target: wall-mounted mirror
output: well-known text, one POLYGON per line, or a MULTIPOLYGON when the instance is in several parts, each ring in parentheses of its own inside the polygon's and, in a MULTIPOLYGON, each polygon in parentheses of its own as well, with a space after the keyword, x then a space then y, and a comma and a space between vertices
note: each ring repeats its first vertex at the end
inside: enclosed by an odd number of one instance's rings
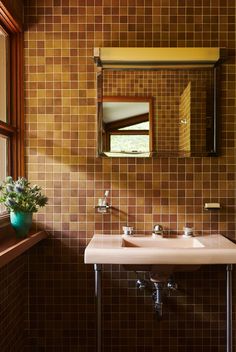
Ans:
POLYGON ((145 67, 120 66, 116 67, 103 67, 98 76, 98 154, 102 156, 114 157, 121 156, 137 157, 164 156, 182 157, 201 156, 210 156, 217 155, 217 93, 218 67, 212 64, 202 63, 198 65, 188 64, 183 65, 175 64, 154 66, 150 64, 145 67))

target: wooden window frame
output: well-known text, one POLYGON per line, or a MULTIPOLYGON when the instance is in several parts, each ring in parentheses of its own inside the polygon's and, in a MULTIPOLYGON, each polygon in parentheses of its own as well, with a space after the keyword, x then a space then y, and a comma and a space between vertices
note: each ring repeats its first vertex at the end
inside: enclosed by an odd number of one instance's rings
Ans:
MULTIPOLYGON (((8 97, 7 122, 0 121, 0 134, 1 134, 9 138, 9 147, 8 174, 12 176, 15 179, 19 177, 23 177, 25 175, 24 154, 24 98, 23 53, 23 26, 8 10, 0 0, 0 24, 9 36, 9 50, 8 91, 8 97)), ((8 216, 4 212, 0 216, 0 225, 8 216)))

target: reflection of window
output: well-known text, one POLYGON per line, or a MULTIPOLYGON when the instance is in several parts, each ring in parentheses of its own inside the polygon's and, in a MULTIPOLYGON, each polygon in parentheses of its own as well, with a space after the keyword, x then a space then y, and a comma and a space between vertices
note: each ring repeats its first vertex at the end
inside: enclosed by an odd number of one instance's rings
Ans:
POLYGON ((111 135, 110 138, 110 148, 111 152, 128 152, 133 153, 137 152, 142 153, 148 153, 149 151, 149 136, 147 135, 111 135))
POLYGON ((128 152, 133 153, 137 152, 142 153, 149 153, 149 120, 141 123, 135 124, 118 129, 116 133, 120 134, 116 134, 110 133, 110 152, 128 152), (124 136, 121 131, 127 131, 124 136), (130 135, 128 131, 132 131, 131 133, 130 135))
MULTIPOLYGON (((23 142, 23 107, 22 103, 23 95, 22 52, 23 44, 21 33, 21 27, 15 19, 9 15, 8 11, 1 4, 0 21, 0 181, 3 181, 9 174, 14 178, 24 175, 23 142)), ((1 205, 0 210, 0 215, 4 214, 4 209, 1 205)))
POLYGON ((103 149, 105 152, 118 153, 143 153, 148 154, 150 151, 150 132, 151 128, 150 117, 152 113, 151 100, 150 98, 140 97, 103 97, 103 110, 102 114, 103 120, 102 130, 103 142, 103 149))
MULTIPOLYGON (((131 117, 133 118, 128 118, 124 120, 120 120, 116 122, 117 128, 108 129, 105 134, 106 144, 106 150, 113 152, 128 152, 133 153, 137 152, 142 153, 147 153, 150 151, 149 146, 150 146, 149 139, 149 121, 145 121, 140 123, 134 123, 136 117, 131 117), (123 121, 125 121, 124 127, 122 127, 123 121), (130 126, 128 120, 131 120, 130 126)), ((144 118, 148 119, 148 115, 144 118)))

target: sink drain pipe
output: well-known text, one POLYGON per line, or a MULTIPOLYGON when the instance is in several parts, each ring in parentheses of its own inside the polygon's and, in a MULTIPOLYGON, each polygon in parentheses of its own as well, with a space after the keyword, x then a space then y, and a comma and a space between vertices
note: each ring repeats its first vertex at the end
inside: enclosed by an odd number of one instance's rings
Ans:
POLYGON ((162 299, 163 283, 159 282, 154 282, 154 284, 155 290, 153 294, 154 306, 155 311, 159 320, 162 319, 163 313, 163 304, 162 299))
POLYGON ((233 352, 232 337, 232 274, 233 266, 232 264, 228 264, 226 267, 227 276, 226 279, 226 293, 227 313, 226 326, 227 344, 226 351, 229 352, 233 352))

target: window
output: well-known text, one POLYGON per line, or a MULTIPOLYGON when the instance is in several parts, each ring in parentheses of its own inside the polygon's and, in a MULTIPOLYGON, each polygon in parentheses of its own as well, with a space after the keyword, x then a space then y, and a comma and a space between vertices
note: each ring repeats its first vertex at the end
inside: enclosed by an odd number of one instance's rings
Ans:
MULTIPOLYGON (((9 174, 14 178, 24 175, 24 158, 23 153, 24 149, 23 128, 23 71, 22 67, 23 47, 23 38, 21 26, 11 15, 0 1, 0 181, 4 180, 9 174)), ((4 215, 4 208, 0 205, 0 218, 4 215)))
POLYGON ((6 122, 7 122, 7 100, 8 96, 7 91, 7 84, 8 68, 9 68, 7 64, 9 60, 9 50, 8 46, 9 42, 9 37, 8 35, 0 25, 0 78, 1 76, 0 85, 0 120, 6 122))

